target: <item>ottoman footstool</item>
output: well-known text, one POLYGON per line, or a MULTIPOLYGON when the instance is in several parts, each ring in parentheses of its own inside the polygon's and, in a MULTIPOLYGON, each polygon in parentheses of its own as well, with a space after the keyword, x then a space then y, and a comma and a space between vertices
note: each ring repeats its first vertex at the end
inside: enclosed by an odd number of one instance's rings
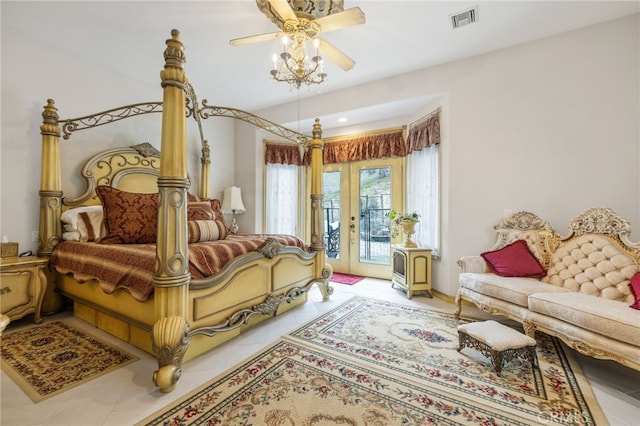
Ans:
POLYGON ((481 322, 476 322, 460 325, 458 328, 459 344, 457 351, 459 352, 466 347, 474 348, 491 359, 496 374, 500 376, 504 362, 520 357, 519 358, 529 361, 533 368, 538 367, 535 348, 536 344, 536 340, 509 327, 492 320, 481 322))

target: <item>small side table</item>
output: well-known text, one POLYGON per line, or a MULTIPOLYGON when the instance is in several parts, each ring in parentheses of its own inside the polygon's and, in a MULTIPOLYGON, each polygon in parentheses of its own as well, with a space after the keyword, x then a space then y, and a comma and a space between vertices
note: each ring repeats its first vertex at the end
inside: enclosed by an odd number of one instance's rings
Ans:
POLYGON ((30 313, 34 313, 35 323, 41 323, 41 306, 47 284, 47 278, 44 269, 48 262, 48 259, 35 256, 13 257, 0 258, 0 313, 12 320, 21 318, 30 313))
POLYGON ((398 287, 407 293, 407 297, 411 299, 414 293, 420 291, 425 291, 429 297, 432 297, 431 292, 431 249, 425 248, 410 248, 400 245, 392 245, 392 287, 398 287))

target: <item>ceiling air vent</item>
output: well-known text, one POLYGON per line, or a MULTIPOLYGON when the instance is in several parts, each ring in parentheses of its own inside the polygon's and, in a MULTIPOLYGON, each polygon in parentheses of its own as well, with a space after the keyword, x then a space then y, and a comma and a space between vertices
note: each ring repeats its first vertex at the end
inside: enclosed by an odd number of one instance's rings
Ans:
POLYGON ((476 22, 478 17, 478 5, 471 8, 457 13, 452 15, 450 15, 452 26, 454 29, 476 22))

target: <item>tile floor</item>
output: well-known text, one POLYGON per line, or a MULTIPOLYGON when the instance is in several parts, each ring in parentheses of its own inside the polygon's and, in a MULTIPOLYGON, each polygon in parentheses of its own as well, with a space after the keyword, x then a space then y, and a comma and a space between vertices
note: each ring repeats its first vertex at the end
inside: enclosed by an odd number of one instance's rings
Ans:
MULTIPOLYGON (((159 393, 152 382, 152 373, 158 367, 154 358, 73 317, 67 312, 43 318, 47 321, 65 318, 75 325, 125 349, 138 356, 140 360, 35 405, 3 372, 0 381, 0 425, 5 426, 34 425, 94 426, 101 425, 119 426, 132 425, 259 350, 289 331, 356 295, 404 303, 423 305, 448 312, 453 312, 455 306, 439 299, 432 299, 418 295, 409 301, 402 292, 391 288, 389 281, 366 279, 353 286, 334 284, 335 291, 329 302, 322 302, 320 293, 315 287, 309 295, 309 302, 281 316, 265 321, 242 335, 183 365, 183 373, 175 391, 168 394, 159 393)), ((579 356, 580 362, 592 385, 593 390, 611 425, 615 426, 640 425, 640 372, 623 367, 615 363, 579 356)), ((31 316, 27 317, 9 325, 8 331, 31 326, 31 316)), ((465 316, 485 318, 485 314, 471 307, 465 307, 463 311, 465 316)))

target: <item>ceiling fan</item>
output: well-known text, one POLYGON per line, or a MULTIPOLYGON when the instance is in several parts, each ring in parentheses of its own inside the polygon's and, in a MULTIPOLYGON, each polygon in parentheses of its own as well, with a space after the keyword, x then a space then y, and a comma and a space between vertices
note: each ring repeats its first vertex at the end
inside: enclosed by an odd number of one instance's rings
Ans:
POLYGON ((331 8, 320 11, 316 9, 314 14, 309 12, 314 9, 313 0, 302 1, 296 0, 292 1, 293 6, 286 0, 263 0, 257 0, 258 6, 281 30, 279 31, 234 39, 230 40, 230 44, 234 46, 277 39, 287 36, 291 40, 298 38, 315 39, 318 43, 318 50, 322 55, 336 64, 346 71, 350 70, 355 65, 355 61, 340 50, 325 40, 316 36, 319 34, 365 23, 365 15, 359 7, 342 10, 342 1, 333 1, 338 5, 331 8), (329 14, 322 15, 323 11, 329 14))

